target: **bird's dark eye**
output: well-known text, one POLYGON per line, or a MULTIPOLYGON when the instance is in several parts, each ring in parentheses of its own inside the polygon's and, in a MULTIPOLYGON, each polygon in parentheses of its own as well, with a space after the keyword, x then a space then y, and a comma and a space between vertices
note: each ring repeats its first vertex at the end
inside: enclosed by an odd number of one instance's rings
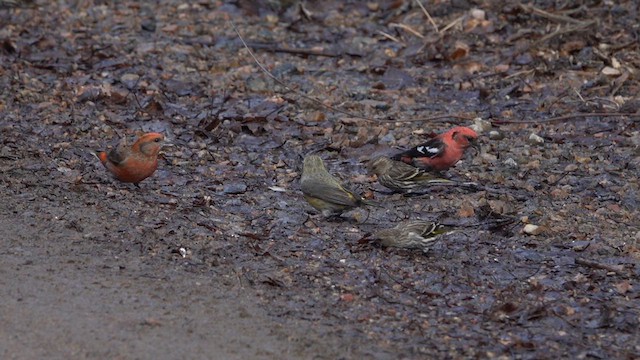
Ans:
POLYGON ((155 140, 154 138, 154 142, 158 143, 159 142, 162 140, 160 138, 156 138, 155 140))

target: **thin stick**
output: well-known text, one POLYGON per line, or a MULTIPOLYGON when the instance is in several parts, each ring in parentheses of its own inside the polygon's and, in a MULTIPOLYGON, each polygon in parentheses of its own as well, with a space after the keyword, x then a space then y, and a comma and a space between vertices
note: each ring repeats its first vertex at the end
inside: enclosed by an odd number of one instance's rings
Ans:
POLYGON ((425 15, 434 28, 436 32, 436 33, 440 33, 440 32, 437 25, 424 6, 420 0, 415 0, 415 1, 419 6, 422 10, 425 15))
POLYGON ((416 30, 407 25, 399 23, 390 23, 389 26, 395 28, 399 28, 403 29, 408 32, 421 39, 424 39, 424 35, 423 35, 416 30))
POLYGON ((587 28, 597 24, 598 22, 596 19, 591 21, 587 21, 571 26, 566 26, 557 30, 550 34, 546 35, 535 42, 534 45, 538 45, 548 41, 558 36, 574 32, 578 32, 587 29, 587 28))
POLYGON ((443 33, 447 31, 451 28, 455 26, 464 19, 464 15, 455 19, 450 23, 443 28, 440 33, 443 33))
POLYGON ((397 38, 389 34, 379 30, 377 32, 383 36, 387 38, 392 41, 402 44, 405 44, 397 38))
POLYGON ((251 46, 252 48, 259 49, 271 52, 278 52, 295 54, 302 55, 314 56, 329 57, 337 57, 341 56, 341 54, 310 49, 302 49, 294 48, 280 47, 268 44, 260 44, 252 43, 251 46))
POLYGON ((606 264, 595 261, 582 258, 575 258, 575 264, 581 265, 593 268, 606 270, 612 272, 619 274, 624 274, 625 267, 622 265, 614 265, 606 264))
POLYGON ((561 15, 554 14, 535 7, 523 4, 520 4, 520 8, 526 11, 548 19, 553 21, 569 23, 578 24, 583 24, 584 22, 576 19, 561 15))
POLYGON ((549 123, 559 121, 589 117, 605 117, 620 116, 625 117, 636 118, 640 117, 640 114, 622 113, 575 113, 546 119, 536 120, 508 121, 510 120, 496 120, 491 122, 494 124, 530 124, 549 123))

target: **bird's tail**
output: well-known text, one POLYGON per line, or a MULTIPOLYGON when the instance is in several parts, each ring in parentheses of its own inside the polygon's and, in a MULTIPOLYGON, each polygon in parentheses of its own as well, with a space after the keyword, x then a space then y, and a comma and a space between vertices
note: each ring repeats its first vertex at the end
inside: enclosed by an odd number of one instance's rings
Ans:
POLYGON ((370 206, 376 207, 383 208, 384 206, 378 202, 364 199, 360 199, 361 203, 365 205, 370 206))

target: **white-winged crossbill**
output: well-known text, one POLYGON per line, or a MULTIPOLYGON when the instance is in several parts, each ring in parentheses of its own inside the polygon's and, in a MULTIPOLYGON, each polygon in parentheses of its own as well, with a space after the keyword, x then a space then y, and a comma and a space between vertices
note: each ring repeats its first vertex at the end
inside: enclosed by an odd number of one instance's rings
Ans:
POLYGON ((470 147, 478 148, 477 142, 478 135, 475 131, 467 127, 454 127, 448 131, 430 139, 424 143, 392 157, 392 159, 402 161, 406 163, 422 169, 439 171, 446 170, 455 165, 463 156, 466 149, 470 147))

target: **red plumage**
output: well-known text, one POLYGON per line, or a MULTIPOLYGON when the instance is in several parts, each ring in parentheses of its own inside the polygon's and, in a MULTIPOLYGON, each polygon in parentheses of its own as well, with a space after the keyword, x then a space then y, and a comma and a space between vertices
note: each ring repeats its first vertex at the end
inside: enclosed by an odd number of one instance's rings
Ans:
POLYGON ((478 148, 476 142, 478 135, 475 131, 467 127, 454 127, 448 131, 437 136, 417 146, 402 153, 395 155, 393 159, 398 160, 422 169, 439 171, 446 170, 455 165, 463 156, 466 149, 470 147, 478 148))

